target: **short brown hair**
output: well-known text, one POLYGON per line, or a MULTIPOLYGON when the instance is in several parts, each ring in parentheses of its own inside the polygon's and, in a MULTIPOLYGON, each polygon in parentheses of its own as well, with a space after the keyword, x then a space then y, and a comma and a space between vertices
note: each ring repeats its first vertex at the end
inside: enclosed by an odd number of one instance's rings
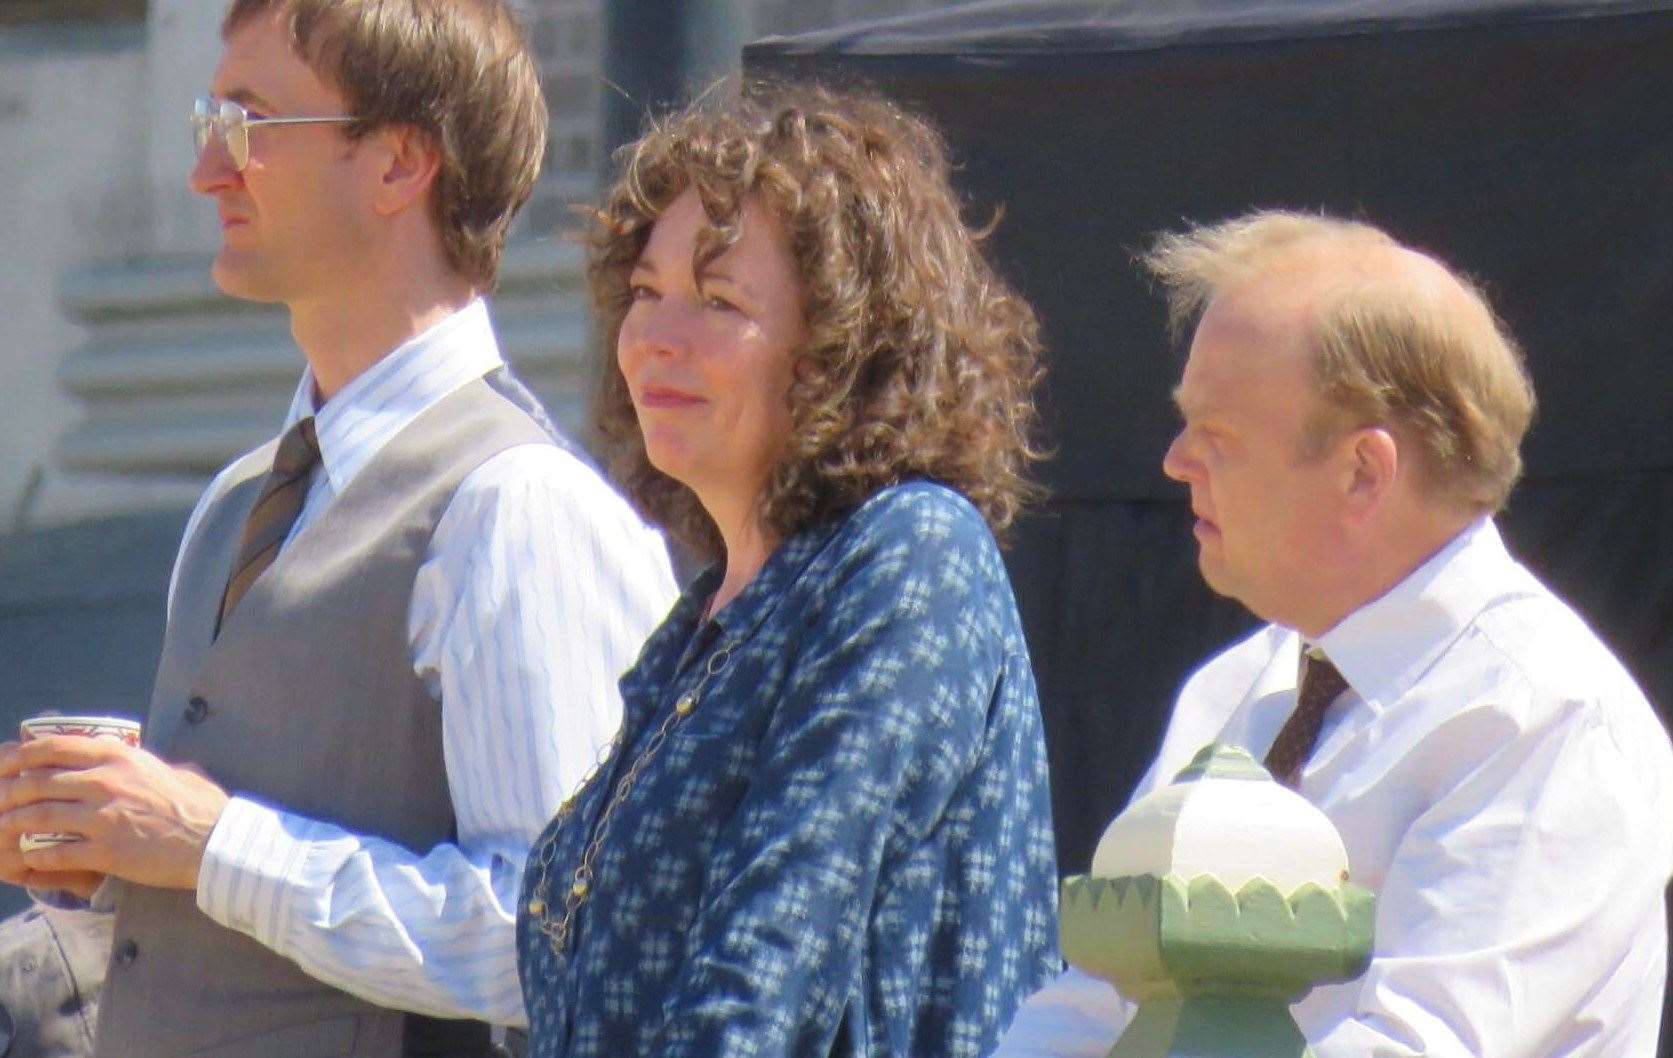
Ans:
POLYGON ((617 479, 645 515, 706 556, 719 555, 719 536, 692 492, 650 465, 614 348, 630 300, 629 277, 659 216, 688 187, 697 189, 710 227, 699 241, 699 257, 711 260, 738 239, 744 197, 755 196, 784 225, 801 285, 807 329, 789 396, 792 432, 763 496, 762 524, 785 536, 858 504, 884 487, 916 476, 937 480, 965 494, 1001 537, 1033 490, 1025 471, 1041 454, 1030 437, 1035 419, 1033 393, 1040 376, 1038 326, 1031 308, 1002 280, 980 250, 983 235, 964 222, 941 139, 926 123, 876 96, 777 82, 717 88, 622 150, 623 173, 608 193, 589 234, 589 281, 602 337, 602 390, 594 410, 617 479))
POLYGON ((392 124, 414 127, 432 138, 442 158, 431 203, 447 261, 457 271, 483 288, 492 287, 510 224, 533 190, 543 160, 548 118, 534 60, 521 27, 504 0, 234 0, 221 27, 227 37, 249 19, 275 12, 284 18, 296 53, 324 80, 342 92, 358 121, 346 127, 352 137, 392 124))
POLYGON ((1317 249, 1334 254, 1308 339, 1318 393, 1330 413, 1309 431, 1308 447, 1317 448, 1345 427, 1384 426, 1417 444, 1424 479, 1434 495, 1481 514, 1501 509, 1522 469, 1519 447, 1536 407, 1533 390, 1519 349, 1477 285, 1433 258, 1403 246, 1371 224, 1306 213, 1266 210, 1160 237, 1142 261, 1165 289, 1176 334, 1197 318, 1217 293, 1247 281, 1280 273, 1317 249), (1395 254, 1415 254, 1441 282, 1425 282, 1382 268, 1352 268, 1354 260, 1390 259, 1395 254))

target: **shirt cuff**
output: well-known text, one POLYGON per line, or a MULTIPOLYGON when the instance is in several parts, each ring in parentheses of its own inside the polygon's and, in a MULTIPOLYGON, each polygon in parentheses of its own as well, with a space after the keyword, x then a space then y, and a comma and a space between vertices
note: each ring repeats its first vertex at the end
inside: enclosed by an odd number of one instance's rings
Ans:
POLYGON ((88 899, 84 899, 66 890, 42 890, 30 889, 26 890, 34 901, 44 908, 67 912, 89 911, 101 914, 109 914, 115 910, 116 882, 106 876, 88 899))
POLYGON ((28 889, 28 893, 35 902, 45 908, 61 911, 82 911, 92 909, 92 903, 66 890, 53 889, 47 890, 28 889))
POLYGON ((295 820, 278 811, 241 797, 233 797, 227 804, 210 835, 200 868, 196 896, 198 908, 215 922, 249 936, 271 949, 284 954, 283 941, 293 893, 305 867, 308 849, 305 821, 295 820))

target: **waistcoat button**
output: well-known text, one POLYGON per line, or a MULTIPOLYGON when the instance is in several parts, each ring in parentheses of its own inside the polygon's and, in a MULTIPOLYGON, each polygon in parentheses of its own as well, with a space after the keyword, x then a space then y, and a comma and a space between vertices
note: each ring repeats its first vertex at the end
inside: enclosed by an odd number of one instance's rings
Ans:
POLYGON ((209 711, 209 706, 206 700, 200 696, 192 696, 188 702, 184 715, 187 722, 194 725, 201 723, 207 718, 209 711))
POLYGON ((115 959, 118 964, 124 966, 132 964, 138 957, 138 944, 132 940, 126 940, 116 947, 115 954, 115 959))

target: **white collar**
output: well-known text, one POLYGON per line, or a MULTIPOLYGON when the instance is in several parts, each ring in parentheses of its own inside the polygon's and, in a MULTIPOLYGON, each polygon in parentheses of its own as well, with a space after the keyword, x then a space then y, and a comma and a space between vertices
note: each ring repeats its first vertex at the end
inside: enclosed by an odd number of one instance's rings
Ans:
POLYGON ((1472 524, 1381 597, 1357 609, 1315 642, 1374 713, 1404 695, 1488 605, 1510 593, 1533 590, 1529 576, 1507 551, 1491 519, 1484 518, 1472 524))
POLYGON ((334 493, 339 495, 367 463, 412 420, 459 387, 503 365, 485 302, 479 298, 396 348, 359 375, 320 408, 315 405, 315 383, 311 368, 305 369, 285 420, 285 430, 306 416, 315 415, 322 465, 334 493))

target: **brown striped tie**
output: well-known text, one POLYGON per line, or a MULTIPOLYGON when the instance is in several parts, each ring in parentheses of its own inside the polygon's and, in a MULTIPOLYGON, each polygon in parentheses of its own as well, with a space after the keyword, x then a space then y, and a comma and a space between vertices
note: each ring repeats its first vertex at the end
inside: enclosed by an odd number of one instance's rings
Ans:
POLYGON ((1276 738, 1265 759, 1265 766, 1275 780, 1292 789, 1298 789, 1303 766, 1312 755, 1328 706, 1349 686, 1336 667, 1316 648, 1308 648, 1302 655, 1303 672, 1296 707, 1276 738))
POLYGON ((300 513, 315 466, 319 463, 320 455, 313 416, 295 423, 280 441, 271 471, 246 521, 237 559, 225 590, 217 624, 216 633, 259 576, 271 565, 300 513))

